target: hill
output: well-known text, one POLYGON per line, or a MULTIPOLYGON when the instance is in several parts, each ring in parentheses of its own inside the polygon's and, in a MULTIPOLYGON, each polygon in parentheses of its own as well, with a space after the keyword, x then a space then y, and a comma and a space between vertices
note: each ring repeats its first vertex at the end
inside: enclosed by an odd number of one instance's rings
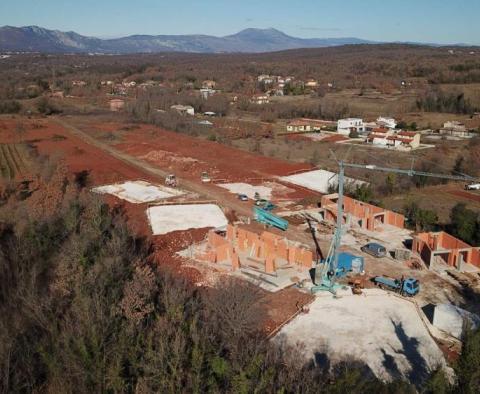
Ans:
POLYGON ((220 37, 204 35, 135 35, 113 39, 105 39, 83 36, 74 32, 64 32, 56 30, 50 30, 36 26, 19 27, 5 26, 0 28, 0 51, 44 52, 51 53, 84 53, 88 52, 101 53, 116 53, 120 54, 137 53, 176 52, 211 53, 232 52, 264 52, 300 48, 313 48, 334 46, 350 44, 364 44, 370 42, 357 38, 338 38, 306 39, 293 37, 275 29, 246 29, 236 34, 220 37))

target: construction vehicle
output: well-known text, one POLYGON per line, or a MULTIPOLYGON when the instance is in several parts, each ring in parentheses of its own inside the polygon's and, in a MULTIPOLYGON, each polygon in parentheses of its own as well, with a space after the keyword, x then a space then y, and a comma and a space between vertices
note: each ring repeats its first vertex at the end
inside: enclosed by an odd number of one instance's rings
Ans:
POLYGON ((414 162, 413 158, 410 170, 375 166, 370 164, 366 165, 350 163, 343 161, 336 160, 339 166, 338 183, 337 216, 336 226, 333 239, 331 243, 326 259, 319 259, 316 264, 314 285, 311 289, 312 294, 318 291, 328 291, 334 294, 341 286, 336 283, 336 274, 339 261, 339 250, 344 229, 343 226, 343 208, 345 175, 345 167, 353 168, 391 173, 396 173, 410 176, 433 177, 458 181, 467 181, 473 184, 474 180, 478 182, 478 179, 464 174, 458 175, 452 175, 436 174, 423 171, 413 170, 414 162))
POLYGON ((177 182, 176 176, 174 174, 170 174, 166 176, 165 181, 165 185, 171 187, 177 187, 178 183, 177 182))
POLYGON ((255 201, 255 205, 260 207, 265 210, 270 211, 271 211, 277 207, 272 203, 269 201, 265 199, 258 199, 255 201))
POLYGON ((202 172, 201 177, 201 182, 204 183, 210 183, 211 181, 211 179, 207 172, 203 171, 205 172, 202 172))
POLYGON ((420 289, 420 285, 417 279, 411 278, 403 279, 394 279, 383 276, 378 276, 373 278, 373 282, 378 286, 383 289, 387 289, 398 293, 405 296, 414 296, 418 294, 420 289))
POLYGON ((264 209, 254 206, 253 209, 254 215, 254 219, 259 222, 265 224, 269 226, 275 227, 281 230, 286 231, 288 227, 288 221, 279 217, 264 209))

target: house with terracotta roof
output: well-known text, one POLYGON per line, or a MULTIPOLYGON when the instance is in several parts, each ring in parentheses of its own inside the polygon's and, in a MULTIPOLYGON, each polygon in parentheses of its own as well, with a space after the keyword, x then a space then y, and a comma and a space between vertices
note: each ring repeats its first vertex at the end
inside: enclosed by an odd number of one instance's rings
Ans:
POLYGON ((372 130, 367 137, 366 142, 375 145, 380 146, 384 146, 389 148, 412 149, 417 149, 420 145, 420 134, 415 132, 403 131, 396 132, 393 130, 386 128, 378 128, 372 130))
POLYGON ((335 125, 336 122, 319 120, 315 119, 302 118, 293 120, 286 125, 287 132, 314 132, 319 131, 326 127, 335 125))

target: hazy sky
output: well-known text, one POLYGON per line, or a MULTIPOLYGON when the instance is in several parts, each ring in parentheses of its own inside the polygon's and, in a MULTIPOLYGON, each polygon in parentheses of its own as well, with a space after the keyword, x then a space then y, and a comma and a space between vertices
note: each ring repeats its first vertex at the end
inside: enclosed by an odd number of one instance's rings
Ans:
POLYGON ((201 33, 221 36, 235 33, 247 27, 273 27, 298 37, 355 37, 383 41, 411 41, 445 43, 465 43, 480 44, 480 0, 286 0, 182 0, 178 1, 150 0, 0 0, 0 25, 11 25, 15 26, 36 25, 53 29, 76 31, 81 34, 105 37, 115 37, 133 34, 190 34, 201 33))

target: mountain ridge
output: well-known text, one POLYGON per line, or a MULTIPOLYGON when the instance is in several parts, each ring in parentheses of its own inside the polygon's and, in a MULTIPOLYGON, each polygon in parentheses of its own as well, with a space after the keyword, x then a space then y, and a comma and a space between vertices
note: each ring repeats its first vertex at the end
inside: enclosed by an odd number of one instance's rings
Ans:
POLYGON ((299 38, 290 36, 279 30, 272 28, 263 29, 253 28, 247 28, 237 33, 221 37, 200 34, 180 35, 145 35, 139 34, 116 38, 103 39, 79 34, 73 31, 64 32, 59 30, 52 30, 36 26, 15 27, 11 26, 2 26, 0 30, 0 51, 5 52, 89 53, 123 54, 134 53, 150 53, 171 51, 176 52, 193 52, 204 53, 245 52, 255 53, 304 48, 316 48, 352 44, 371 44, 375 42, 352 37, 338 38, 299 38))

